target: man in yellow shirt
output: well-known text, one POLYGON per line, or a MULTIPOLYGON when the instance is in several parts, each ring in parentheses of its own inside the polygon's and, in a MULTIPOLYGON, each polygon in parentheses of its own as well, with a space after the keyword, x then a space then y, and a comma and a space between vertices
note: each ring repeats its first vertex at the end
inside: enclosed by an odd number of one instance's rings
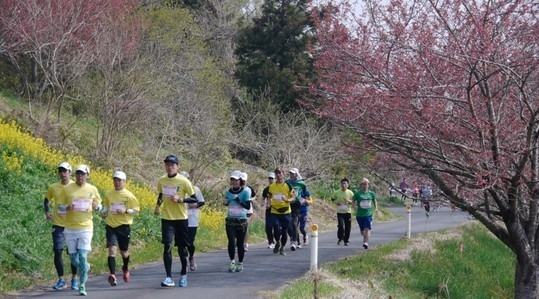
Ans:
POLYGON ((110 274, 108 278, 109 283, 113 286, 117 286, 117 280, 115 275, 116 265, 116 254, 119 247, 123 263, 122 269, 124 282, 128 283, 130 279, 129 264, 130 254, 128 250, 130 239, 131 226, 133 223, 133 218, 140 210, 140 206, 138 200, 129 190, 125 189, 126 179, 126 174, 121 171, 116 171, 113 176, 114 189, 107 192, 105 196, 102 217, 106 218, 106 238, 108 250, 108 263, 110 274))
POLYGON ((279 253, 282 255, 286 255, 284 250, 287 240, 288 230, 291 220, 291 210, 290 203, 295 200, 295 194, 291 185, 284 180, 284 172, 278 168, 274 171, 276 179, 275 182, 270 185, 268 189, 268 192, 270 196, 271 215, 273 231, 273 235, 276 241, 273 251, 275 254, 279 253))
MULTIPOLYGON (((53 289, 58 290, 66 287, 66 282, 64 278, 64 267, 62 254, 65 246, 64 225, 64 219, 65 211, 59 211, 57 202, 65 186, 73 182, 71 179, 71 175, 72 169, 70 163, 64 162, 57 166, 57 170, 60 180, 61 181, 50 185, 44 200, 44 209, 46 219, 52 221, 52 234, 54 257, 54 264, 59 278, 53 289)), ((77 269, 72 263, 71 265, 71 274, 72 272, 71 287, 72 290, 78 290, 78 285, 76 277, 77 269)))
POLYGON ((93 211, 97 211, 101 210, 101 198, 97 188, 87 182, 90 172, 89 166, 82 164, 77 167, 75 172, 76 178, 75 182, 66 186, 63 190, 58 202, 60 210, 66 210, 65 217, 65 228, 64 232, 68 249, 72 264, 78 267, 80 281, 79 286, 79 295, 87 295, 85 284, 88 277, 89 265, 86 257, 91 250, 91 245, 93 234, 93 211))
POLYGON ((161 214, 162 242, 164 246, 163 258, 166 274, 167 276, 160 286, 167 287, 172 287, 175 285, 171 275, 172 259, 172 241, 175 241, 174 245, 178 247, 178 252, 181 263, 181 269, 179 287, 187 287, 187 259, 188 253, 187 248, 189 245, 188 212, 185 203, 194 203, 198 202, 195 190, 190 181, 185 177, 178 174, 179 160, 175 155, 168 155, 164 161, 167 174, 161 177, 158 181, 157 190, 159 194, 154 211, 155 216, 161 214))
POLYGON ((349 245, 349 241, 351 230, 352 223, 351 219, 352 207, 353 202, 352 201, 354 194, 351 190, 348 189, 349 185, 349 181, 347 178, 343 178, 340 183, 341 187, 340 189, 334 192, 331 198, 332 202, 337 205, 337 213, 338 227, 337 234, 338 240, 337 245, 341 245, 341 242, 344 241, 344 245, 347 246, 349 245))

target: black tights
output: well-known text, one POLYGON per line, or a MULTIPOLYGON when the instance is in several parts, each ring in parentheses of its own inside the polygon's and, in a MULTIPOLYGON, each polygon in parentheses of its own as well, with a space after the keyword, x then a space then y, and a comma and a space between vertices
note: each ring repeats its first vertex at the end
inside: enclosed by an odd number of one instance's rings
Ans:
POLYGON ((238 262, 242 264, 245 254, 244 246, 243 246, 245 238, 246 227, 238 225, 226 225, 226 231, 228 242, 228 252, 230 260, 234 260, 235 256, 235 252, 236 246, 238 253, 238 262))
MULTIPOLYGON (((57 271, 58 277, 63 277, 64 275, 64 269, 63 260, 62 256, 63 250, 54 250, 54 261, 55 267, 57 271)), ((71 264, 71 272, 73 276, 77 274, 77 268, 71 264)))
MULTIPOLYGON (((173 261, 171 249, 172 251, 172 245, 170 244, 164 244, 163 259, 166 273, 167 277, 172 277, 171 275, 172 261, 172 259, 173 261)), ((186 275, 187 273, 187 254, 188 256, 187 250, 185 246, 178 246, 178 253, 180 258, 181 264, 181 275, 186 275)))

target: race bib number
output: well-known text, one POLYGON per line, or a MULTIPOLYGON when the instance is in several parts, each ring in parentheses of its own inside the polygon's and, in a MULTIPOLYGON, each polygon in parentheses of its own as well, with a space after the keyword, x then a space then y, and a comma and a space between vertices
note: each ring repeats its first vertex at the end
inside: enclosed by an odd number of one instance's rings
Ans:
POLYGON ((125 210, 125 202, 113 202, 115 203, 111 203, 111 206, 110 210, 111 214, 118 214, 117 210, 118 211, 119 209, 124 210, 125 210))
POLYGON ((74 198, 72 202, 74 209, 74 211, 89 211, 90 207, 90 199, 86 199, 82 198, 83 199, 77 198, 75 200, 74 198))
POLYGON ((348 206, 344 204, 340 204, 338 207, 338 211, 345 212, 349 211, 348 210, 348 206))
POLYGON ((239 206, 232 206, 230 207, 229 208, 229 215, 232 216, 242 216, 242 215, 244 211, 243 207, 239 206))
POLYGON ((371 207, 372 201, 370 200, 361 200, 360 203, 360 207, 364 209, 367 209, 371 207))
POLYGON ((284 194, 280 193, 276 194, 274 194, 272 199, 278 201, 283 201, 285 197, 284 194))
POLYGON ((162 189, 163 196, 169 198, 173 197, 177 192, 177 187, 175 186, 163 186, 162 189))

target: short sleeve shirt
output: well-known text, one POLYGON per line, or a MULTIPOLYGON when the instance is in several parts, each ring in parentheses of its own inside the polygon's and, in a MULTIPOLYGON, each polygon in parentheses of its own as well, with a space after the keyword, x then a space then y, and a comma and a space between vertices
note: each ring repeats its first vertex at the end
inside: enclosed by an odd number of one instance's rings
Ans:
POLYGON ((372 216, 376 201, 375 193, 371 191, 366 192, 359 190, 354 193, 353 200, 356 204, 357 208, 356 213, 356 217, 367 217, 372 216))
POLYGON ((341 189, 338 190, 333 193, 332 197, 332 201, 336 204, 337 204, 337 213, 352 213, 352 209, 351 205, 347 203, 347 200, 352 200, 354 194, 351 190, 347 189, 344 191, 341 189))
POLYGON ((52 221, 53 225, 59 226, 63 227, 65 220, 65 210, 59 211, 58 208, 57 202, 63 191, 64 187, 74 182, 71 179, 68 184, 64 185, 60 182, 55 183, 50 185, 46 194, 45 197, 49 202, 51 207, 52 213, 52 221))
POLYGON ((108 209, 108 214, 106 220, 106 224, 114 228, 123 225, 131 225, 133 222, 133 214, 124 213, 120 214, 116 211, 119 209, 132 209, 138 212, 140 211, 140 207, 138 199, 130 192, 125 188, 119 191, 117 190, 110 190, 106 193, 104 201, 104 206, 108 209))
POLYGON ((183 202, 178 203, 173 201, 172 198, 176 193, 181 198, 185 198, 195 194, 195 190, 190 181, 182 175, 177 175, 173 177, 168 177, 168 175, 163 175, 158 181, 157 189, 158 193, 162 194, 163 202, 161 210, 162 219, 171 220, 188 220, 188 214, 186 206, 183 202))
POLYGON ((66 212, 65 220, 64 224, 66 229, 81 230, 93 230, 93 212, 92 203, 95 202, 101 205, 102 199, 96 187, 86 182, 82 187, 74 183, 71 184, 65 186, 57 204, 67 206, 72 204, 73 209, 66 212))

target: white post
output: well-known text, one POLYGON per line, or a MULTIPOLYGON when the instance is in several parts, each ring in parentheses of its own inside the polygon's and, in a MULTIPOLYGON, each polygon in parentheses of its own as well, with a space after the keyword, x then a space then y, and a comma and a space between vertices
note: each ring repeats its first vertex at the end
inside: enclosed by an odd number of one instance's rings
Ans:
POLYGON ((411 237, 411 206, 409 205, 406 206, 406 211, 408 215, 408 219, 407 234, 407 238, 410 239, 411 237))
POLYGON ((311 271, 317 271, 318 257, 318 226, 314 223, 311 227, 311 233, 310 246, 311 250, 310 263, 310 267, 311 271))

